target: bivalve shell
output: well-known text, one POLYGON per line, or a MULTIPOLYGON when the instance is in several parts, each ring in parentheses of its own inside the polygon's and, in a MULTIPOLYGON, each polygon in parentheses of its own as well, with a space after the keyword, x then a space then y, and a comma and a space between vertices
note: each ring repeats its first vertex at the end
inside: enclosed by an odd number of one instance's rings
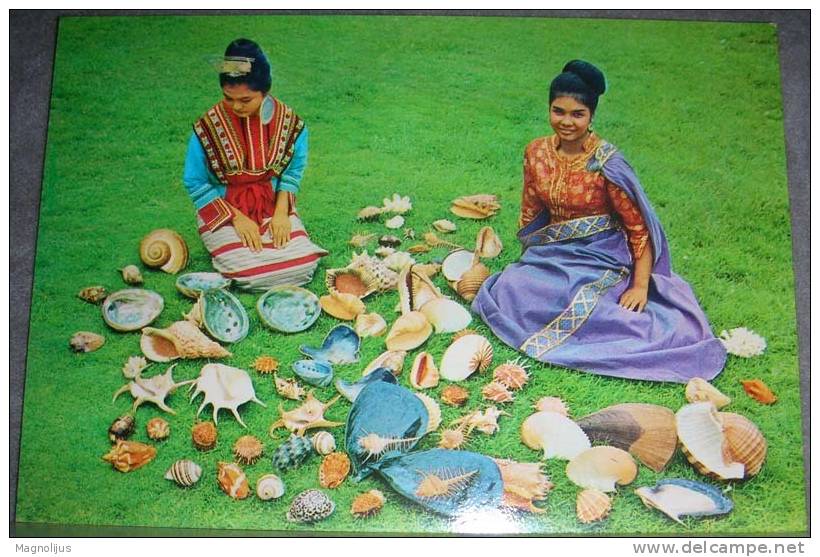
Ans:
POLYGON ((636 478, 638 471, 636 463, 627 452, 617 448, 608 446, 597 446, 588 449, 575 456, 568 464, 566 468, 566 475, 574 483, 580 487, 587 489, 597 489, 604 492, 610 492, 615 491, 617 485, 626 485, 632 482, 636 478))
POLYGON ((249 495, 250 491, 249 483, 245 474, 241 467, 233 463, 219 462, 218 466, 217 481, 221 489, 229 496, 234 499, 244 499, 249 495))
POLYGON ((611 501, 610 497, 601 491, 594 489, 586 489, 578 493, 576 500, 576 513, 579 521, 586 524, 604 519, 609 513, 611 509, 611 501))
POLYGON ((463 218, 478 219, 482 219, 487 218, 496 214, 500 208, 497 196, 492 194, 477 194, 475 195, 464 196, 453 200, 450 209, 452 213, 463 218))
POLYGON ((367 375, 379 368, 387 368, 397 377, 401 375, 407 351, 403 350, 389 350, 382 353, 369 363, 362 373, 363 376, 367 375))
POLYGON ((522 424, 520 432, 522 440, 527 447, 537 450, 543 450, 545 459, 554 458, 570 460, 591 447, 590 442, 587 436, 577 424, 563 415, 553 412, 538 412, 528 417, 522 424))
POLYGON ((143 263, 150 267, 158 267, 163 271, 170 274, 175 274, 184 268, 188 261, 188 248, 183 238, 175 231, 168 229, 158 229, 151 232, 142 239, 139 248, 140 257, 143 263))
POLYGON ((286 515, 288 521, 300 523, 313 523, 324 519, 331 515, 335 509, 335 504, 321 491, 314 489, 309 489, 297 495, 286 515))
POLYGON ((456 284, 456 291, 461 297, 468 301, 472 301, 477 294, 481 286, 490 275, 490 271, 488 267, 482 263, 478 262, 462 274, 461 278, 456 284))
POLYGON ((486 338, 477 334, 461 336, 449 346, 444 353, 440 367, 441 378, 451 381, 462 381, 477 371, 485 371, 492 363, 493 351, 492 346, 486 338))
POLYGON ((319 483, 324 488, 333 489, 339 486, 347 477, 351 468, 351 463, 349 457, 344 452, 333 452, 324 457, 319 469, 319 483))
POLYGON ((325 456, 330 454, 335 451, 336 447, 335 439, 332 434, 326 431, 320 431, 313 435, 311 442, 316 452, 321 455, 325 456))
POLYGON ((464 273, 472 267, 475 259, 474 253, 463 249, 453 251, 445 257, 442 263, 442 273, 447 280, 453 282, 459 281, 464 273))
POLYGON ((390 229, 398 229, 402 227, 406 221, 401 215, 397 215, 385 221, 385 226, 390 229))
POLYGON ((438 232, 444 233, 448 233, 453 232, 457 229, 457 225, 451 221, 447 219, 441 219, 433 222, 432 225, 438 232))
POLYGON ((165 479, 173 481, 180 487, 190 487, 197 483, 201 477, 202 471, 201 467, 191 460, 183 459, 174 462, 164 475, 165 479))
POLYGON ((149 438, 158 441, 167 439, 170 434, 170 427, 167 421, 160 417, 156 417, 149 420, 146 424, 146 431, 149 438))
POLYGON ((731 511, 734 504, 716 488, 710 485, 685 479, 665 479, 659 481, 655 486, 637 488, 635 492, 647 507, 659 510, 682 525, 681 516, 713 516, 725 514, 731 511))
POLYGON ((364 270, 360 269, 339 268, 326 270, 326 285, 330 293, 351 294, 361 299, 377 291, 377 285, 375 279, 367 274, 364 270))
POLYGON ((266 474, 259 478, 256 485, 256 494, 259 499, 265 501, 277 499, 284 495, 285 491, 285 487, 283 482, 276 474, 266 474))
POLYGON ((723 426, 725 441, 725 447, 729 452, 733 461, 742 463, 745 468, 744 472, 746 478, 756 475, 762 467, 767 453, 767 443, 764 437, 756 425, 744 416, 733 413, 718 413, 719 417, 723 426))
POLYGON ((441 409, 437 402, 431 397, 423 393, 415 393, 415 395, 424 405, 428 414, 428 425, 425 433, 429 433, 436 430, 440 426, 442 419, 441 409))
POLYGON ((417 389, 425 389, 437 386, 439 382, 439 371, 431 354, 427 352, 421 352, 415 358, 410 371, 410 382, 413 387, 417 389))
POLYGON ((685 398, 689 403, 711 401, 718 410, 728 405, 732 400, 708 382, 701 378, 697 377, 690 380, 687 384, 685 390, 685 398))
POLYGON ((383 506, 385 501, 385 497, 381 491, 374 489, 357 496, 353 501, 351 507, 351 514, 357 518, 364 518, 372 516, 379 512, 383 506))
POLYGON ((542 397, 532 406, 539 412, 554 412, 562 415, 568 417, 569 411, 567 404, 559 397, 542 397))
POLYGON ((712 402, 699 402, 686 405, 679 410, 676 415, 677 433, 682 446, 682 450, 689 461, 701 473, 721 480, 738 479, 743 478, 745 474, 744 465, 739 462, 727 462, 725 444, 724 427, 712 402))

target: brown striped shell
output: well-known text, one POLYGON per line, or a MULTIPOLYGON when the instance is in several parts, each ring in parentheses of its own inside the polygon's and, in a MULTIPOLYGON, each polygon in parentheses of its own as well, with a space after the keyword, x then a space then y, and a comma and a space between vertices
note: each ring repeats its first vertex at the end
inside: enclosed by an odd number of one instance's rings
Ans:
POLYGON ((583 523, 589 523, 601 520, 607 516, 611 509, 611 500, 606 494, 596 489, 586 489, 578 493, 576 500, 576 513, 579 520, 583 523))
POLYGON ((346 453, 340 452, 333 452, 324 457, 319 469, 319 482, 322 487, 332 489, 338 487, 346 478, 350 472, 351 462, 346 453))
POLYGON ((745 467, 744 472, 746 478, 756 475, 762 467, 767 453, 767 443, 764 437, 755 424, 742 415, 724 412, 718 414, 723 426, 725 445, 733 461, 742 463, 745 467))
POLYGON ((201 476, 202 470, 200 466, 191 460, 183 459, 174 462, 166 472, 165 479, 173 481, 180 487, 189 487, 197 483, 201 476))

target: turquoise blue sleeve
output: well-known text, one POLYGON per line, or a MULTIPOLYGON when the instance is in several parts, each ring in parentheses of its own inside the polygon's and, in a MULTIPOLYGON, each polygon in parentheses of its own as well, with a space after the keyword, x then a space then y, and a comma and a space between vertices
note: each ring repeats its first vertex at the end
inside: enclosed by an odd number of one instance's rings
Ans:
POLYGON ((307 162, 308 148, 308 130, 305 126, 295 142, 293 157, 280 178, 272 181, 274 191, 286 191, 295 194, 299 192, 300 185, 307 162))
POLYGON ((197 210, 208 204, 217 198, 224 197, 225 191, 225 186, 220 184, 216 178, 209 170, 205 152, 197 136, 193 132, 189 140, 183 172, 183 183, 197 210))

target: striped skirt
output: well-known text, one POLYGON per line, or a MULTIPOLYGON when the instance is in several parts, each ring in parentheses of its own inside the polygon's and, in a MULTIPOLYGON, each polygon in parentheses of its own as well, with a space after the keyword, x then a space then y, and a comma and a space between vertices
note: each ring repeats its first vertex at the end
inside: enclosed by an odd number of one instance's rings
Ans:
POLYGON ((236 287, 243 290, 261 292, 275 286, 290 285, 300 286, 311 281, 320 258, 329 253, 311 241, 300 219, 294 212, 290 216, 291 229, 290 242, 282 248, 274 248, 267 219, 259 230, 262 234, 262 250, 254 253, 248 248, 244 247, 235 229, 231 224, 227 224, 210 233, 201 218, 197 217, 198 231, 205 246, 211 255, 214 269, 225 277, 233 280, 236 287))

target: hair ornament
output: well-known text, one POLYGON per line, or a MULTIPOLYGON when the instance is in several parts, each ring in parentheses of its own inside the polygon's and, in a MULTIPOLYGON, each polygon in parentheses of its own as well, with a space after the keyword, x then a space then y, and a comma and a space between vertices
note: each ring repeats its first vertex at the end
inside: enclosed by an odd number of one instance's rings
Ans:
POLYGON ((252 64, 256 58, 237 56, 224 56, 216 59, 214 65, 220 74, 226 74, 231 77, 238 77, 250 74, 252 70, 252 64))

